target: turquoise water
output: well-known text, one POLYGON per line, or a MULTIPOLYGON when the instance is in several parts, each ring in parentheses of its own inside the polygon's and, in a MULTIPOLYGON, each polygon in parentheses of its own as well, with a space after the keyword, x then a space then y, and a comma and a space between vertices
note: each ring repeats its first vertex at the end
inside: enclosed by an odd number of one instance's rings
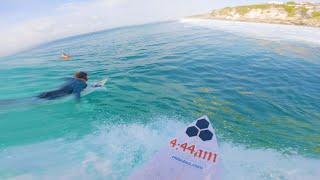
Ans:
POLYGON ((95 92, 82 98, 80 104, 73 101, 61 101, 36 104, 6 104, 0 106, 0 179, 13 178, 20 179, 124 179, 144 162, 168 139, 200 115, 207 114, 215 127, 220 144, 223 162, 224 179, 316 179, 320 174, 320 45, 301 41, 283 40, 275 41, 271 40, 251 38, 217 29, 200 27, 177 22, 166 22, 115 29, 59 40, 22 53, 0 59, 0 99, 20 99, 36 95, 41 92, 55 88, 63 82, 62 78, 71 76, 75 71, 81 70, 88 71, 90 81, 100 80, 108 76, 107 91, 95 92), (70 52, 74 57, 69 61, 63 61, 58 58, 61 51, 70 52))

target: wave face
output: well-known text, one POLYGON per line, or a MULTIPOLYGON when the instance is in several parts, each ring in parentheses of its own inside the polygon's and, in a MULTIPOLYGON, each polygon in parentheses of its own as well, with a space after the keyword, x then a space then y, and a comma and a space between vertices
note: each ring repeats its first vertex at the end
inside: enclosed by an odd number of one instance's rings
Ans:
MULTIPOLYGON (((320 104, 320 46, 314 42, 297 38, 274 36, 256 24, 256 32, 262 36, 250 34, 243 23, 228 29, 228 25, 216 25, 180 22, 167 22, 109 30, 61 40, 12 56, 0 59, 0 179, 124 179, 135 169, 145 162, 164 142, 199 116, 207 113, 215 127, 220 144, 223 161, 223 179, 315 179, 319 178, 320 152, 320 104), (26 102, 25 100, 43 91, 53 89, 63 82, 62 78, 70 76, 77 70, 87 71, 91 81, 109 78, 106 91, 98 91, 83 97, 79 104, 71 100, 49 102, 38 104, 26 102), (69 61, 63 61, 58 58, 61 51, 69 52, 74 57, 69 61)), ((317 34, 320 30, 310 29, 310 33, 317 34)), ((280 26, 278 32, 285 31, 287 27, 280 26)))

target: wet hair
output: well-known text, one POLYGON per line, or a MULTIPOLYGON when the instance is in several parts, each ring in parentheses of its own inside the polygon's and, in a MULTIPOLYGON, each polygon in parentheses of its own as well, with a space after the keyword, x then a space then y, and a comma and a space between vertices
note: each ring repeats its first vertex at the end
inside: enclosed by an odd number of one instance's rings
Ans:
POLYGON ((76 72, 74 75, 74 77, 81 79, 87 79, 87 73, 86 72, 78 71, 80 72, 76 72))

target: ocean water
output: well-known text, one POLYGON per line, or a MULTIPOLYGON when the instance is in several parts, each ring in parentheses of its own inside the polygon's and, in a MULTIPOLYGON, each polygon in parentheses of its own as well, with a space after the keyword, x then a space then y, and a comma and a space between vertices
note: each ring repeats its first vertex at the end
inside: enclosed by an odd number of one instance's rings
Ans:
POLYGON ((0 59, 0 179, 124 179, 148 159, 164 143, 196 118, 205 114, 209 116, 215 128, 221 150, 223 179, 318 179, 320 175, 320 45, 320 30, 311 28, 214 21, 207 22, 189 21, 174 21, 113 29, 55 41, 21 53, 0 59), (57 87, 63 82, 63 78, 71 76, 74 72, 79 70, 88 71, 90 81, 96 81, 108 77, 109 81, 106 86, 106 91, 98 91, 83 97, 79 104, 71 100, 40 103, 30 103, 27 98, 57 87), (72 54, 73 58, 69 61, 59 60, 59 54, 63 51, 72 54))

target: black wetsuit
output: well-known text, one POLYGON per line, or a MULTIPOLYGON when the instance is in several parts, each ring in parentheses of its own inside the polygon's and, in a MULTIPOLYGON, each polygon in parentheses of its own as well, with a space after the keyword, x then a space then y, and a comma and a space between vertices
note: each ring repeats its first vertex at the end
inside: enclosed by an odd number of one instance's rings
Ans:
POLYGON ((78 100, 80 99, 81 91, 85 89, 87 86, 87 85, 83 80, 76 78, 69 78, 65 79, 67 80, 65 84, 60 88, 56 90, 51 91, 42 93, 36 97, 43 99, 51 100, 55 99, 69 95, 74 94, 75 98, 78 100))

